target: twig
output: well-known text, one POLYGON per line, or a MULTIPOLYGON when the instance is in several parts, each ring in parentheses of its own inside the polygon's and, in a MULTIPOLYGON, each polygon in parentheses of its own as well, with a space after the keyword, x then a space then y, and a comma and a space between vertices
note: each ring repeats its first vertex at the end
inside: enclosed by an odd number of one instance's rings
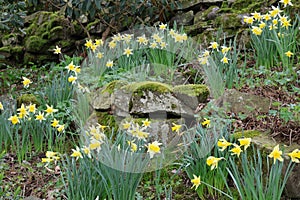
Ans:
POLYGON ((88 31, 77 18, 76 21, 80 24, 81 28, 85 31, 89 39, 91 39, 90 35, 88 31))

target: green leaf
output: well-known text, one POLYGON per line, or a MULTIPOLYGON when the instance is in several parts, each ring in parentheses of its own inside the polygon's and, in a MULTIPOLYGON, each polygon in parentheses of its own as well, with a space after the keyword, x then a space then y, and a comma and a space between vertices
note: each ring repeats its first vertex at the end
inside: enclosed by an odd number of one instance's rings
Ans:
POLYGON ((100 10, 101 8, 101 1, 99 0, 95 0, 95 4, 97 9, 100 10))

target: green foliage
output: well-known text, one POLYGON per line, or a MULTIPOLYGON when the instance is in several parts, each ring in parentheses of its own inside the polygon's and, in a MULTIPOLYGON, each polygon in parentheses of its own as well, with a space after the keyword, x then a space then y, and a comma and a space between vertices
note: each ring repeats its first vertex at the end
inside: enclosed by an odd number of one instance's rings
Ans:
POLYGON ((3 0, 0 0, 0 32, 7 31, 9 30, 12 31, 15 29, 22 31, 21 27, 22 28, 24 24, 24 16, 26 16, 26 5, 24 1, 3 0))

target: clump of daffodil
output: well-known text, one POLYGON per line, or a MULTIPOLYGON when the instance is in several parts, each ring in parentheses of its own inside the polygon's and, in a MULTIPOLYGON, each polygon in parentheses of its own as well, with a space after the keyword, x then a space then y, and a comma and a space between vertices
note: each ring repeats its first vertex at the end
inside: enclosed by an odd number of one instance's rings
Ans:
POLYGON ((193 174, 193 179, 191 179, 191 183, 194 185, 190 188, 196 187, 195 188, 196 191, 197 189, 201 183, 201 181, 200 176, 197 176, 193 174))
POLYGON ((274 164, 276 163, 276 159, 277 160, 281 162, 283 162, 282 153, 283 152, 279 149, 279 145, 276 145, 273 149, 273 151, 267 156, 274 159, 274 164))
POLYGON ((160 150, 160 146, 162 143, 157 142, 159 141, 155 141, 153 142, 148 144, 147 149, 148 147, 148 152, 147 150, 148 154, 149 152, 150 158, 153 158, 154 155, 160 153, 161 153, 160 150))

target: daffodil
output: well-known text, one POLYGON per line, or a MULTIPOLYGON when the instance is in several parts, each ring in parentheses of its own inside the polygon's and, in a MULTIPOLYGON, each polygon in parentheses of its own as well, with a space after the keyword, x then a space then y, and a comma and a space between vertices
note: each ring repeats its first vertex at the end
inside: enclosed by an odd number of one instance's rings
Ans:
POLYGON ((224 64, 228 64, 229 60, 225 55, 220 61, 224 64))
POLYGON ((143 36, 137 37, 137 41, 140 45, 141 44, 147 45, 148 41, 146 37, 145 36, 144 34, 143 36))
POLYGON ((51 125, 53 127, 57 127, 59 124, 59 120, 58 120, 54 118, 51 122, 52 122, 51 125))
POLYGON ((283 161, 283 159, 281 155, 282 155, 282 151, 280 150, 279 149, 279 145, 278 145, 276 146, 275 146, 273 150, 273 151, 267 156, 274 159, 274 163, 275 165, 277 159, 278 160, 281 162, 283 161))
POLYGON ((259 28, 263 29, 266 25, 266 23, 264 22, 260 22, 259 27, 259 28))
POLYGON ((75 157, 77 161, 78 158, 83 158, 83 157, 80 151, 79 147, 76 147, 76 149, 72 149, 73 153, 72 152, 71 157, 75 157))
POLYGON ((207 127, 211 126, 210 125, 211 120, 210 120, 206 118, 205 117, 203 122, 201 122, 202 126, 207 127))
POLYGON ((57 152, 47 151, 45 155, 46 155, 47 158, 50 158, 55 156, 59 153, 57 152))
POLYGON ((219 158, 217 158, 213 156, 209 156, 206 161, 206 164, 209 166, 211 166, 211 170, 216 169, 218 166, 218 162, 223 159, 225 159, 223 157, 219 158))
POLYGON ((253 25, 254 19, 253 17, 252 17, 245 16, 244 18, 244 22, 251 25, 252 23, 253 25))
POLYGON ((28 115, 27 109, 26 109, 24 104, 22 103, 21 107, 18 109, 16 110, 20 112, 19 113, 20 118, 22 118, 26 116, 27 115, 28 115))
POLYGON ((81 149, 85 155, 89 157, 90 159, 91 157, 91 152, 89 147, 85 146, 84 145, 81 149))
POLYGON ((289 152, 288 155, 289 157, 290 155, 292 162, 299 163, 300 163, 299 158, 300 160, 300 150, 298 149, 293 150, 290 154, 289 152))
POLYGON ((166 42, 160 42, 160 46, 162 50, 163 49, 166 48, 167 44, 166 42))
POLYGON ((291 0, 280 0, 279 2, 285 5, 283 6, 286 7, 287 5, 292 6, 294 5, 292 4, 291 0))
POLYGON ((230 155, 237 155, 239 158, 241 151, 242 153, 242 151, 239 145, 235 144, 233 144, 234 148, 233 148, 229 151, 233 153, 230 155))
POLYGON ((147 149, 148 147, 148 152, 147 150, 148 154, 149 152, 150 158, 153 158, 154 155, 160 153, 160 147, 159 147, 162 143, 157 142, 159 141, 155 141, 153 142, 148 144, 147 149))
POLYGON ((17 115, 14 115, 9 118, 7 119, 11 121, 11 123, 15 125, 15 124, 20 123, 19 119, 17 115))
POLYGON ((253 17, 254 19, 259 21, 262 17, 260 13, 255 12, 250 14, 254 16, 253 17))
POLYGON ((128 129, 130 128, 131 124, 132 123, 130 123, 126 121, 126 123, 125 121, 122 125, 123 129, 127 130, 128 129))
POLYGON ((272 6, 272 9, 274 10, 269 11, 270 15, 270 16, 274 18, 282 12, 283 11, 279 9, 281 8, 272 6))
POLYGON ((106 64, 106 67, 112 68, 113 66, 113 61, 109 60, 106 64))
POLYGON ((197 60, 199 61, 201 65, 204 65, 208 63, 208 58, 206 57, 201 57, 197 60))
POLYGON ((293 54, 294 55, 291 51, 287 51, 286 53, 285 51, 285 55, 290 58, 293 54))
POLYGON ((68 64, 65 68, 68 69, 68 73, 70 71, 75 71, 75 67, 77 67, 73 64, 73 60, 72 62, 68 64))
POLYGON ((52 158, 42 158, 42 163, 49 163, 55 160, 52 158))
POLYGON ((50 107, 47 103, 46 106, 47 107, 45 111, 46 112, 46 116, 51 115, 56 112, 58 112, 58 109, 54 109, 52 105, 50 107))
POLYGON ((261 28, 256 26, 252 26, 252 30, 251 30, 253 34, 258 35, 258 36, 262 34, 262 29, 261 28))
POLYGON ((152 42, 150 45, 150 48, 154 48, 153 49, 157 47, 157 43, 156 42, 152 42))
POLYGON ((77 79, 77 77, 72 75, 68 77, 68 82, 73 83, 71 84, 75 84, 75 83, 77 79))
POLYGON ((196 191, 198 187, 201 183, 201 180, 199 175, 197 178, 197 176, 193 174, 193 179, 191 179, 191 181, 193 185, 191 188, 195 187, 195 189, 196 191))
POLYGON ((85 45, 87 48, 91 48, 93 44, 92 40, 90 39, 86 41, 85 45))
POLYGON ((214 49, 218 49, 219 44, 216 42, 212 42, 209 44, 212 44, 208 47, 214 49))
POLYGON ((128 46, 125 50, 124 48, 124 53, 122 53, 128 57, 133 54, 132 51, 132 49, 129 49, 128 46))
MULTIPOLYGON (((211 53, 207 50, 205 50, 202 55, 204 57, 208 57, 210 54, 211 53)), ((223 48, 222 47, 222 49, 223 49, 223 48)), ((222 52, 223 52, 223 51, 222 50, 222 52)))
POLYGON ((103 143, 97 140, 91 140, 90 144, 89 145, 90 150, 97 150, 97 151, 101 150, 101 144, 103 143))
POLYGON ((282 22, 282 27, 283 27, 287 29, 288 29, 289 26, 291 26, 290 21, 292 20, 287 20, 282 22))
POLYGON ((167 26, 167 24, 160 24, 159 27, 160 30, 165 30, 167 26))
POLYGON ((238 139, 239 142, 241 147, 244 146, 244 150, 245 150, 250 146, 252 139, 250 138, 242 138, 238 139))
POLYGON ((103 40, 101 39, 95 39, 95 45, 98 46, 102 46, 103 44, 103 40))
POLYGON ((97 58, 99 58, 99 59, 103 58, 103 53, 99 52, 97 54, 97 58))
POLYGON ((148 127, 150 126, 151 122, 151 120, 150 122, 147 118, 146 120, 142 120, 143 126, 148 127))
POLYGON ((58 132, 64 132, 65 128, 65 126, 63 123, 62 125, 58 124, 57 127, 56 127, 58 132))
POLYGON ((39 114, 38 114, 35 116, 37 121, 43 122, 41 121, 46 120, 44 116, 44 112, 43 114, 40 110, 39 114))
POLYGON ((222 46, 221 49, 222 47, 221 51, 224 55, 225 54, 230 50, 230 47, 222 46))
POLYGON ((108 45, 110 49, 112 49, 116 47, 116 45, 115 41, 113 41, 109 42, 109 45, 108 45))
POLYGON ((171 127, 172 131, 179 132, 180 128, 181 130, 182 125, 178 125, 174 123, 171 123, 174 125, 171 127))
POLYGON ((28 88, 29 86, 32 82, 31 80, 25 77, 21 77, 23 78, 23 83, 22 81, 24 88, 28 88))
POLYGON ((267 21, 269 21, 271 18, 270 14, 266 13, 268 14, 263 15, 263 19, 267 21))
POLYGON ((0 102, 0 110, 4 110, 4 108, 2 102, 0 102))
POLYGON ((132 141, 127 141, 128 145, 131 147, 131 151, 134 152, 138 151, 137 150, 137 146, 134 142, 134 140, 132 141))
POLYGON ((61 48, 56 45, 56 48, 54 50, 54 54, 61 54, 61 48))
POLYGON ((221 148, 223 148, 219 150, 222 151, 223 151, 228 147, 232 145, 232 143, 228 142, 223 136, 221 140, 220 138, 218 142, 217 141, 217 146, 221 148))
POLYGON ((28 111, 32 113, 35 113, 36 109, 36 104, 33 104, 29 103, 31 104, 27 106, 28 111))

